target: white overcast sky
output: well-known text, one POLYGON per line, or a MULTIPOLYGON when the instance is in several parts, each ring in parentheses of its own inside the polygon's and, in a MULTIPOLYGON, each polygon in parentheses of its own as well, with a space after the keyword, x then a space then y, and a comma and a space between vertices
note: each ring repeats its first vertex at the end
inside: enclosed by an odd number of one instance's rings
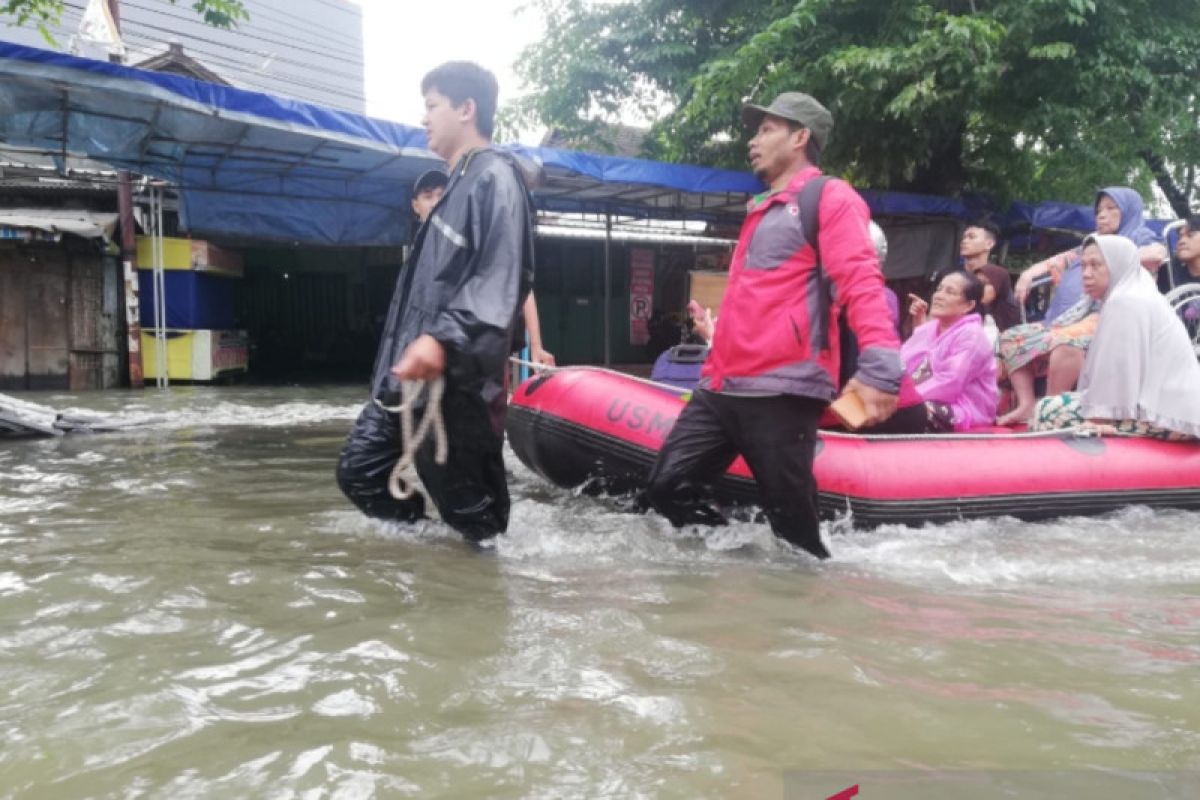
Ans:
POLYGON ((500 105, 521 94, 512 66, 523 47, 541 38, 541 19, 533 10, 517 14, 517 10, 528 0, 355 0, 363 9, 366 107, 368 115, 418 126, 424 109, 419 87, 423 74, 444 61, 460 59, 473 60, 495 73, 500 85, 500 105))

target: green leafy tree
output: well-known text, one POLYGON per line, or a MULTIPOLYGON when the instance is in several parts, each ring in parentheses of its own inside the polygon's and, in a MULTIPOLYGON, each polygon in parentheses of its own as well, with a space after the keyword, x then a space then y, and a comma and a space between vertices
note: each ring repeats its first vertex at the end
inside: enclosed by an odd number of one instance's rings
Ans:
POLYGON ((1192 0, 856 0, 534 0, 546 19, 547 37, 527 50, 518 66, 535 90, 516 111, 581 140, 599 126, 630 114, 654 121, 649 156, 744 168, 746 132, 741 129, 739 110, 745 100, 764 102, 783 90, 802 89, 823 100, 833 112, 837 125, 823 165, 863 186, 950 195, 979 190, 1005 198, 1070 198, 1087 202, 1098 186, 1129 181, 1145 190, 1154 179, 1180 214, 1198 191, 1194 165, 1200 158, 1195 85, 1200 75, 1200 4, 1192 0))
MULTIPOLYGON (((55 43, 49 32, 49 26, 57 24, 61 19, 64 8, 64 0, 1 0, 0 7, 3 16, 14 18, 17 25, 34 24, 50 44, 55 43)), ((235 27, 238 22, 249 19, 249 15, 241 0, 195 0, 190 5, 202 18, 205 23, 214 27, 228 29, 235 27)), ((168 0, 174 5, 177 0, 168 0)))

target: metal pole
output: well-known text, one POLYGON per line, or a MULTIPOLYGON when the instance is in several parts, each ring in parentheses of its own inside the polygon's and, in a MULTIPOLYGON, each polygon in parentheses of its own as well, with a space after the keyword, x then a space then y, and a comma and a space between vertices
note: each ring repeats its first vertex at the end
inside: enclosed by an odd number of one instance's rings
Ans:
POLYGON ((144 384, 143 362, 141 350, 141 331, 139 317, 136 234, 134 223, 130 173, 123 169, 119 174, 118 192, 119 222, 121 230, 125 317, 127 337, 129 378, 131 388, 142 388, 144 384))
POLYGON ((156 190, 157 200, 157 210, 155 240, 159 298, 155 303, 158 310, 158 326, 157 344, 159 355, 159 385, 164 388, 169 385, 169 357, 167 345, 167 304, 165 288, 165 275, 164 228, 163 218, 165 197, 162 188, 156 190))
POLYGON ((163 238, 163 205, 164 201, 162 189, 155 187, 150 190, 150 208, 149 221, 153 275, 156 368, 155 380, 157 388, 166 388, 169 384, 166 320, 166 304, 164 262, 165 258, 163 238))
MULTIPOLYGON (((144 370, 141 349, 141 330, 140 326, 137 270, 136 235, 133 212, 131 177, 129 170, 119 170, 118 175, 118 205, 122 255, 124 290, 124 305, 127 339, 129 379, 131 388, 144 388, 144 370)), ((109 10, 119 34, 120 30, 120 17, 119 0, 108 0, 109 10)), ((118 54, 110 54, 110 61, 120 64, 121 58, 118 54)))
POLYGON ((603 349, 605 366, 611 365, 611 299, 612 277, 611 249, 612 241, 612 217, 611 212, 606 212, 605 218, 606 224, 606 230, 604 256, 604 285, 603 316, 604 345, 603 349))

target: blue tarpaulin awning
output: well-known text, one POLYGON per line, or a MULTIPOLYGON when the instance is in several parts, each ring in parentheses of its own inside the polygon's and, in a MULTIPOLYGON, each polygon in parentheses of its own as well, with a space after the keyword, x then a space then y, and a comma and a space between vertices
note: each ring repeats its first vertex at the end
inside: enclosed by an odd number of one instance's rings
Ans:
MULTIPOLYGON (((179 188, 182 220, 185 230, 320 244, 399 245, 407 240, 410 186, 417 175, 442 163, 427 147, 423 131, 416 128, 245 90, 0 42, 0 140, 14 157, 23 153, 54 157, 59 171, 72 159, 81 158, 168 181, 179 188)), ((742 216, 747 196, 762 189, 761 183, 748 173, 514 145, 513 150, 542 164, 548 181, 535 192, 540 208, 695 220, 742 216)))
MULTIPOLYGON (((442 162, 427 149, 423 130, 284 98, 22 46, 0 41, 0 153, 52 158, 60 171, 77 158, 169 181, 179 190, 181 223, 188 232, 326 245, 400 245, 408 240, 410 188, 417 175, 442 162)), ((547 181, 534 192, 540 210, 603 213, 636 217, 739 221, 749 197, 764 188, 750 173, 513 144, 510 149, 542 165, 547 181)), ((1043 229, 1088 232, 1094 227, 1091 207, 1049 202, 1035 205, 1016 203, 1005 213, 991 215, 1007 230, 1043 229)), ((874 215, 974 219, 980 212, 957 199, 888 192, 862 191, 874 215)))
POLYGON ((54 156, 60 170, 75 156, 171 182, 180 188, 182 221, 187 229, 325 244, 401 244, 407 235, 407 189, 416 175, 438 163, 419 130, 291 100, 73 56, 0 42, 0 139, 10 151, 54 156))

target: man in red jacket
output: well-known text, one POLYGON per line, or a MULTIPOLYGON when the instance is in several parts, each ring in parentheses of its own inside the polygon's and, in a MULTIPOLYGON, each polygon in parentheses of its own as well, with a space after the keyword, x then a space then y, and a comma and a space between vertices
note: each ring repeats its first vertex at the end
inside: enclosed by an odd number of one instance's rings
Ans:
POLYGON ((869 233, 870 212, 861 197, 844 181, 830 178, 822 189, 818 209, 818 254, 805 237, 799 198, 804 185, 821 174, 817 165, 834 126, 830 112, 808 94, 788 92, 777 97, 769 107, 745 105, 742 119, 755 134, 748 145, 751 167, 769 188, 751 201, 733 256, 719 323, 700 383, 665 442, 650 476, 646 499, 675 525, 721 524, 726 520, 708 503, 707 490, 741 453, 755 477, 763 508, 775 534, 822 559, 830 555, 820 538, 816 486, 812 471, 820 413, 838 393, 838 316, 844 312, 861 348, 857 371, 845 388, 859 393, 867 412, 867 426, 885 420, 894 410, 902 371, 898 340, 886 303, 882 273, 869 233))

